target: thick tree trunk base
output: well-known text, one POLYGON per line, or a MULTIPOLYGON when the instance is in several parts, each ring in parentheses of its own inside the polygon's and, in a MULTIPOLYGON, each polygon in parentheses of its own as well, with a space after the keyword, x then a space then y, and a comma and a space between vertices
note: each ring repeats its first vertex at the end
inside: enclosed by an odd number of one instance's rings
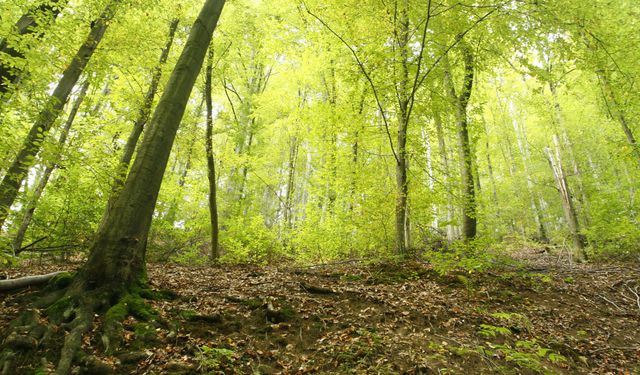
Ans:
POLYGON ((130 316, 144 322, 155 320, 157 313, 143 300, 158 297, 158 293, 139 286, 129 290, 115 290, 111 288, 88 290, 77 285, 84 285, 77 275, 73 281, 61 287, 59 283, 51 282, 47 287, 44 294, 35 299, 32 305, 33 309, 28 310, 13 321, 5 332, 0 355, 0 375, 18 373, 18 366, 27 363, 41 363, 41 367, 46 366, 47 358, 57 362, 55 374, 64 375, 70 374, 76 365, 81 367, 84 373, 116 373, 115 369, 82 351, 82 346, 85 336, 93 331, 91 341, 98 344, 104 354, 113 354, 119 350, 123 342, 123 321, 130 316), (59 352, 54 352, 63 344, 59 352), (93 332, 94 327, 99 328, 93 332))

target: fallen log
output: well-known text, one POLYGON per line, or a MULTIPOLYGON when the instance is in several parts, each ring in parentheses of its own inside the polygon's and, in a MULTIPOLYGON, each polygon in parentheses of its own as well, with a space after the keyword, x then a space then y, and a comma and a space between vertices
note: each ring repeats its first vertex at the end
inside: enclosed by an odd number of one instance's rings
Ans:
POLYGON ((54 277, 64 272, 65 271, 59 271, 51 273, 42 275, 27 276, 15 279, 0 280, 0 293, 7 292, 26 287, 40 285, 45 284, 51 280, 54 277))
POLYGON ((337 294, 337 292, 331 289, 316 286, 310 285, 304 282, 300 282, 300 287, 305 291, 311 294, 319 294, 324 295, 333 294, 337 294))

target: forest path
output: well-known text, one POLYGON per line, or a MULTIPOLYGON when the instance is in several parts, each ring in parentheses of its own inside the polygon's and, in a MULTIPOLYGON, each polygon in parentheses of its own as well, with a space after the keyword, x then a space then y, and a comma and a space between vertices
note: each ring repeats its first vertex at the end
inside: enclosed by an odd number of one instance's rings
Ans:
MULTIPOLYGON (((426 264, 417 262, 364 264, 351 262, 309 268, 238 266, 190 267, 167 264, 150 264, 149 272, 153 289, 174 291, 178 295, 172 300, 149 301, 161 313, 157 322, 141 323, 130 317, 125 323, 125 350, 118 356, 106 357, 99 355, 100 344, 87 339, 83 346, 121 373, 301 374, 306 373, 345 374, 396 374, 563 373, 640 374, 640 296, 640 269, 608 265, 583 265, 570 268, 546 268, 536 265, 537 271, 499 270, 471 274, 459 272, 441 276, 426 264)), ((4 326, 22 307, 19 294, 2 298, 0 321, 4 326)), ((42 271, 48 271, 54 266, 42 266, 42 271)))

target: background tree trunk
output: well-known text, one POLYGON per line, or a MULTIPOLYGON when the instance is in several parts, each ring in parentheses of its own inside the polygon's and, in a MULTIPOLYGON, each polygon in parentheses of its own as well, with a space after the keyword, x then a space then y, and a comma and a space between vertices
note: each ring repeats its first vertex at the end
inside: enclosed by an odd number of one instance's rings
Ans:
POLYGON ((100 17, 95 21, 85 41, 63 73, 58 84, 34 123, 17 155, 0 184, 0 228, 4 223, 9 211, 17 196, 20 186, 27 175, 29 168, 34 164, 36 155, 40 150, 44 138, 57 118, 60 114, 74 87, 100 42, 107 28, 110 19, 115 15, 115 3, 107 6, 100 17))
POLYGON ((555 151, 555 155, 548 146, 545 150, 561 197, 564 214, 574 245, 581 253, 586 258, 584 251, 585 244, 584 239, 580 233, 580 228, 578 219, 572 197, 562 163, 560 151, 560 144, 557 135, 553 135, 553 140, 555 151))
POLYGON ((459 146, 461 179, 463 190, 463 212, 462 233, 466 242, 472 240, 476 237, 477 227, 477 220, 475 188, 473 169, 474 151, 471 145, 468 126, 467 106, 472 92, 474 80, 474 60, 472 51, 465 45, 461 48, 464 60, 464 75, 461 92, 457 95, 451 73, 447 70, 445 73, 445 77, 448 82, 450 96, 455 105, 455 114, 458 131, 458 138, 459 146))
POLYGON ((21 247, 27 230, 29 226, 38 203, 54 170, 55 170, 59 161, 63 148, 66 143, 70 129, 74 121, 80 107, 86 95, 90 82, 88 78, 82 86, 60 135, 58 141, 58 150, 53 159, 49 161, 41 178, 27 207, 19 227, 16 233, 13 243, 14 252, 19 251, 21 247))
POLYGON ((216 192, 217 183, 216 178, 215 161, 213 153, 213 110, 211 90, 212 90, 213 50, 210 46, 206 69, 205 80, 205 98, 207 111, 206 116, 206 153, 209 187, 209 207, 211 231, 211 248, 210 259, 213 263, 218 260, 220 256, 219 239, 219 229, 217 205, 216 192))
MULTIPOLYGON (((14 28, 16 33, 21 36, 37 33, 40 26, 43 20, 46 23, 55 19, 66 2, 66 0, 62 1, 58 0, 51 0, 45 2, 30 10, 19 19, 14 28)), ((0 63, 0 100, 4 101, 9 99, 11 86, 20 80, 21 69, 6 63, 0 63)), ((0 41, 0 54, 5 54, 13 58, 24 58, 24 53, 10 45, 4 39, 0 41)))
POLYGON ((166 44, 162 51, 158 64, 154 71, 150 85, 145 95, 143 103, 139 111, 138 116, 135 121, 131 132, 124 147, 123 153, 120 159, 119 164, 114 183, 114 191, 119 190, 122 186, 126 177, 130 163, 134 154, 138 141, 149 118, 153 101, 156 95, 162 72, 162 66, 166 63, 179 21, 179 19, 173 19, 170 25, 166 44))

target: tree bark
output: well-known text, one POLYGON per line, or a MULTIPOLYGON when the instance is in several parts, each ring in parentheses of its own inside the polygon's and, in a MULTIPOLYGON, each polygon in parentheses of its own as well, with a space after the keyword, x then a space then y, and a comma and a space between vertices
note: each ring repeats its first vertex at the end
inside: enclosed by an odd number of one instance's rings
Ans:
POLYGON ((407 131, 410 118, 409 107, 410 96, 409 91, 411 88, 409 82, 409 31, 408 1, 404 0, 401 11, 399 23, 399 30, 397 30, 397 40, 400 65, 400 75, 396 89, 398 100, 398 119, 396 163, 396 195, 395 224, 396 230, 395 249, 398 254, 405 254, 410 246, 410 231, 408 205, 408 178, 407 174, 408 164, 406 149, 407 139, 407 131))
MULTIPOLYGON (((546 229, 544 224, 544 220, 542 211, 541 198, 536 192, 534 188, 534 181, 530 171, 529 162, 530 155, 527 143, 526 132, 524 126, 520 126, 516 118, 516 111, 512 108, 510 108, 510 112, 515 133, 523 164, 524 171, 531 202, 530 203, 534 213, 534 219, 537 226, 539 240, 545 243, 549 242, 546 229)), ((511 101, 510 106, 514 105, 511 101)))
POLYGON ((16 198, 22 182, 26 177, 29 169, 34 163, 36 155, 40 150, 44 138, 61 112, 74 87, 100 42, 107 28, 110 19, 114 16, 116 3, 114 2, 107 6, 99 18, 95 21, 85 41, 63 73, 58 84, 34 123, 17 155, 0 184, 0 228, 4 224, 10 209, 16 198))
POLYGON ((210 46, 206 68, 205 81, 206 121, 206 153, 209 187, 209 207, 211 231, 211 246, 210 261, 214 262, 218 260, 220 256, 219 239, 219 229, 217 205, 216 193, 217 183, 216 178, 215 161, 213 153, 213 112, 212 97, 211 93, 212 89, 213 50, 210 46))
POLYGON ((179 19, 173 19, 170 24, 169 31, 166 43, 162 51, 158 64, 155 68, 150 85, 145 95, 142 106, 140 108, 131 132, 124 147, 120 160, 114 183, 114 191, 118 191, 122 186, 126 177, 130 163, 135 152, 136 146, 145 126, 148 121, 151 112, 151 108, 158 89, 162 71, 162 66, 166 63, 179 21, 179 19))
POLYGON ((434 114, 434 123, 436 128, 436 132, 438 140, 438 150, 440 154, 441 163, 443 170, 442 180, 447 192, 446 222, 447 222, 446 229, 447 239, 450 243, 454 240, 455 236, 454 228, 452 224, 454 217, 454 210, 451 192, 449 190, 449 174, 450 166, 446 144, 446 141, 441 117, 440 113, 436 111, 434 114))
POLYGON ((463 188, 463 212, 462 233, 465 241, 471 241, 476 237, 477 227, 477 220, 475 187, 473 169, 473 161, 475 158, 471 144, 469 135, 467 109, 468 103, 472 92, 474 80, 474 60, 472 52, 467 46, 463 45, 461 50, 464 58, 464 77, 461 91, 459 95, 456 92, 451 74, 448 70, 445 73, 445 77, 448 82, 450 96, 455 105, 455 113, 458 132, 458 136, 460 159, 461 180, 463 188))
POLYGON ((74 280, 71 289, 82 290, 101 288, 125 292, 138 285, 146 283, 146 244, 156 202, 173 143, 191 92, 202 65, 215 28, 225 3, 225 0, 207 0, 193 25, 187 41, 151 119, 144 139, 121 192, 110 210, 106 211, 91 248, 89 258, 74 280))
POLYGON ((66 143, 69 133, 71 127, 82 103, 86 95, 90 82, 88 78, 82 86, 58 139, 58 150, 51 161, 49 161, 41 178, 27 207, 14 239, 13 244, 14 253, 21 248, 27 230, 30 224, 36 208, 39 201, 53 172, 56 168, 62 152, 62 149, 66 143))
POLYGON ((586 258, 584 251, 585 244, 584 239, 580 232, 580 227, 572 197, 561 160, 560 145, 557 135, 552 136, 555 149, 555 154, 548 146, 545 150, 561 197, 565 219, 574 245, 581 253, 586 258))

